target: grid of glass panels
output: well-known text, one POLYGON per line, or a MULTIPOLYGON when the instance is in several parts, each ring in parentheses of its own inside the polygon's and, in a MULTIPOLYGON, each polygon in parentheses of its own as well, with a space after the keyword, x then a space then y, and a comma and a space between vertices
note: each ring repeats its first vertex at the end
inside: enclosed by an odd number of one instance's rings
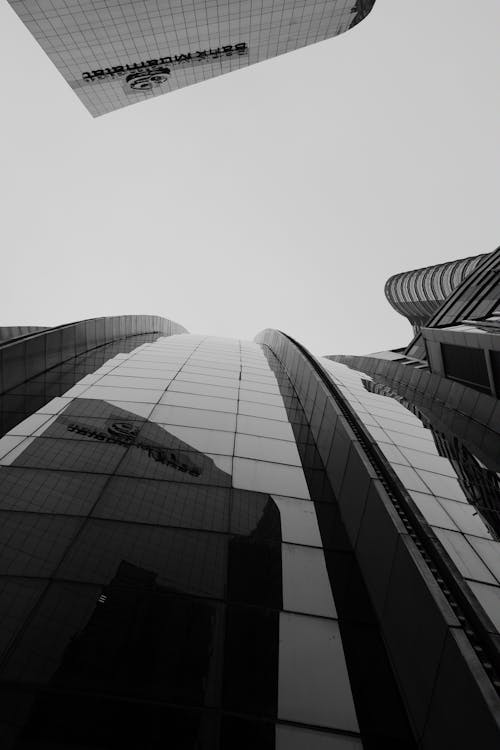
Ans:
POLYGON ((334 36, 347 30, 357 17, 355 0, 173 0, 166 2, 159 0, 116 0, 112 3, 102 0, 9 0, 13 8, 90 112, 97 116, 151 97, 208 79, 334 36))
POLYGON ((376 384, 370 376, 341 364, 323 358, 321 362, 371 435, 401 481, 425 520, 431 527, 447 553, 490 618, 496 632, 500 629, 500 484, 495 467, 489 468, 465 446, 450 450, 449 436, 441 434, 436 423, 409 409, 388 387, 376 384))
MULTIPOLYGON (((4 390, 0 396, 0 437, 19 424, 22 420, 61 396, 73 385, 102 366, 117 353, 125 353, 144 343, 156 340, 161 333, 145 333, 140 330, 133 334, 133 320, 141 322, 139 318, 133 318, 131 327, 124 324, 116 331, 114 323, 127 319, 107 318, 98 320, 91 320, 49 331, 21 342, 9 345, 0 352, 1 377, 4 390), (112 328, 109 337, 111 343, 106 343, 105 325, 112 328)), ((56 401, 46 408, 53 409, 60 402, 56 401)), ((171 331, 165 331, 165 335, 170 335, 171 331)))
POLYGON ((63 742, 65 747, 101 747, 96 738, 115 735, 116 746, 136 748, 141 725, 149 747, 163 747, 167 739, 176 747, 354 749, 362 746, 331 578, 331 561, 325 549, 324 519, 329 517, 326 500, 322 469, 289 381, 277 375, 258 344, 179 334, 142 343, 131 350, 116 351, 102 363, 17 424, 0 441, 0 509, 3 546, 0 581, 3 599, 1 686, 13 709, 6 722, 13 743, 63 742))

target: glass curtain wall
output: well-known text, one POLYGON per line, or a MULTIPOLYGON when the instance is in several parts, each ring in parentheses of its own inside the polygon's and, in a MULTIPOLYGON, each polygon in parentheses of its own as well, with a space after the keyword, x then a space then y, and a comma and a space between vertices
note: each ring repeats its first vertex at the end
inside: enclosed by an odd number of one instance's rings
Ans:
POLYGON ((500 483, 498 478, 499 460, 486 465, 483 447, 491 444, 492 436, 488 430, 470 432, 470 440, 465 444, 445 425, 439 407, 418 409, 387 386, 368 375, 323 357, 321 362, 381 451, 411 498, 422 519, 430 528, 478 603, 488 615, 491 633, 497 638, 500 630, 500 483))
POLYGON ((23 384, 23 394, 7 394, 2 407, 9 430, 0 441, 0 469, 2 658, 0 664, 3 747, 16 748, 243 748, 323 750, 413 746, 394 681, 312 437, 290 382, 274 356, 255 343, 189 335, 151 336, 114 344, 79 357, 33 380, 36 410, 28 406, 30 383, 23 384))

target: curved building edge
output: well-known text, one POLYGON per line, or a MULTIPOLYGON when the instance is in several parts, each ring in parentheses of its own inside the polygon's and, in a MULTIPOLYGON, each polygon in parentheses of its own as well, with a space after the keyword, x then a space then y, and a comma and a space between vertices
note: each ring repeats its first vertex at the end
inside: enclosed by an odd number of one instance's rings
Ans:
POLYGON ((448 746, 465 749, 470 741, 465 726, 480 728, 484 748, 496 747, 500 739, 500 708, 499 695, 500 652, 491 631, 491 623, 477 607, 473 597, 464 594, 463 581, 452 563, 435 542, 432 532, 416 509, 410 496, 373 438, 369 434, 350 403, 346 392, 336 385, 327 369, 300 344, 279 331, 268 329, 258 334, 255 340, 273 352, 288 374, 306 414, 344 523, 376 611, 383 638, 400 687, 417 743, 424 748, 448 746), (436 654, 418 638, 418 630, 430 621, 440 633, 443 650, 436 665, 436 654), (460 719, 451 724, 446 708, 449 694, 457 697, 454 706, 460 719), (433 674, 432 683, 415 688, 414 676, 418 672, 433 674), (408 632, 402 643, 394 637, 395 620, 408 632), (389 576, 395 565, 409 575, 389 576), (408 641, 415 626, 415 639, 409 656, 408 641), (464 690, 457 696, 457 679, 464 690), (411 596, 407 589, 411 580, 411 596))
POLYGON ((355 17, 349 27, 349 30, 353 28, 365 19, 371 12, 375 4, 376 0, 355 0, 353 7, 353 11, 355 10, 357 13, 355 17))
POLYGON ((78 355, 117 340, 143 334, 157 334, 165 336, 188 332, 185 328, 179 324, 163 317, 151 315, 126 315, 88 319, 41 330, 21 337, 0 342, 1 367, 0 376, 0 394, 27 380, 78 355))
POLYGON ((47 330, 47 326, 0 326, 0 345, 13 340, 46 330, 47 330))

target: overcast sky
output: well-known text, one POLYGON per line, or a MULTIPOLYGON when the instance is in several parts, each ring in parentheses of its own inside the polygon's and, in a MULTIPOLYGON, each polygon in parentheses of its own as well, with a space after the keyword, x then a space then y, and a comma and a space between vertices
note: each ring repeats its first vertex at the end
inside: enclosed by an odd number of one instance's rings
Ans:
POLYGON ((249 338, 267 326, 284 330, 316 353, 363 353, 406 345, 411 335, 410 325, 387 304, 383 291, 385 279, 400 271, 492 250, 500 243, 500 146, 499 47, 500 3, 496 0, 378 0, 368 19, 346 34, 272 60, 93 119, 7 4, 0 0, 0 53, 2 76, 2 151, 0 167, 2 274, 0 325, 54 325, 85 318, 130 313, 151 313, 175 319, 193 332, 249 338))

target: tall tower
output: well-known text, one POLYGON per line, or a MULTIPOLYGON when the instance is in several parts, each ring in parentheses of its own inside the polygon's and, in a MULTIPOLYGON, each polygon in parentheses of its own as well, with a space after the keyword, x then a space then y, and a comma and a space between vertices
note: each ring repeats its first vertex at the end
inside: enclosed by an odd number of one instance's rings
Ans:
MULTIPOLYGON (((500 589, 497 397, 434 371, 434 360, 394 351, 363 358, 341 357, 317 358, 281 331, 264 330, 251 342, 192 335, 176 323, 150 315, 91 320, 30 333, 0 345, 2 368, 0 478, 2 619, 0 670, 3 747, 20 750, 40 747, 136 749, 146 748, 304 750, 376 748, 497 748, 500 737, 499 669, 500 589)), ((491 326, 498 251, 446 303, 438 315, 443 322, 468 310, 482 311, 481 326, 491 326)), ((408 351, 427 350, 415 339, 408 351)), ((422 330, 421 337, 447 326, 422 330)))

